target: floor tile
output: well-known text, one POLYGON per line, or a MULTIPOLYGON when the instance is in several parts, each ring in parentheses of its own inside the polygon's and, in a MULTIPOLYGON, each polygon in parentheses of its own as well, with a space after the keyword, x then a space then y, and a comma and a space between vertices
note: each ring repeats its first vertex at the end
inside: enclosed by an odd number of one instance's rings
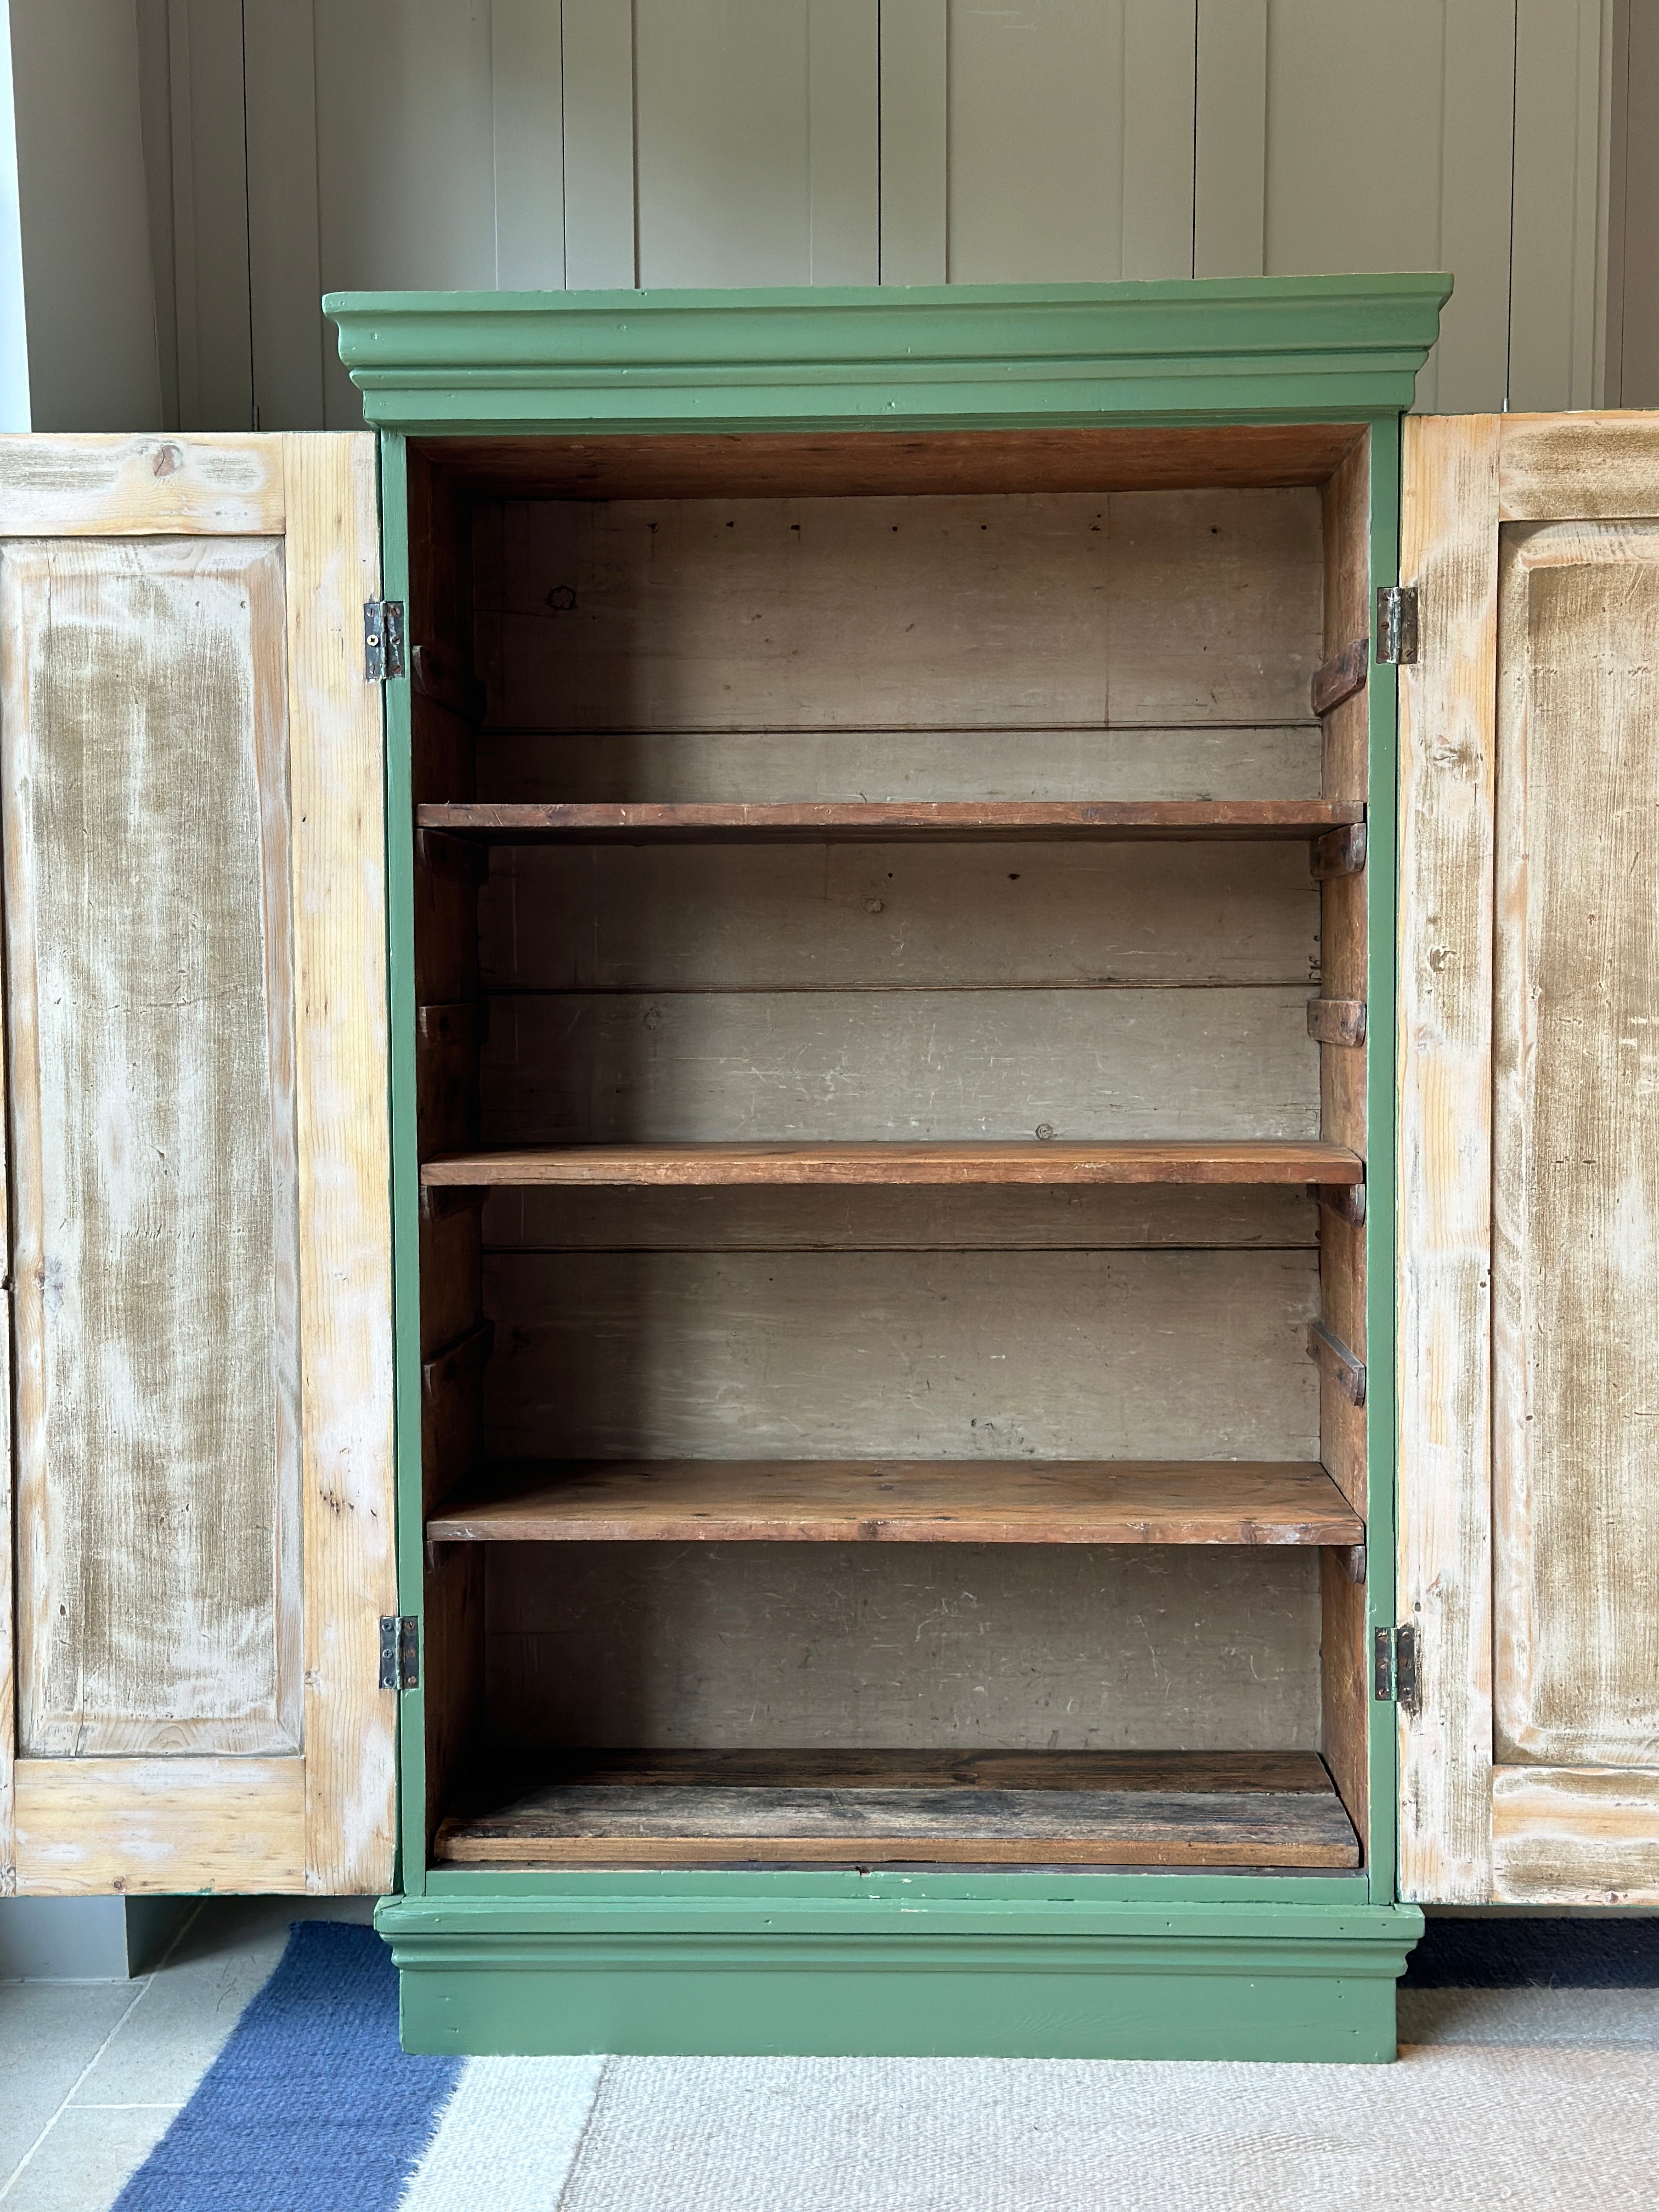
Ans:
POLYGON ((107 2212, 129 2177, 160 2139, 175 2115, 173 2107, 70 2107, 59 2116, 0 2203, 5 2212, 107 2212))
POLYGON ((0 2097, 0 2186, 8 2179, 125 2014, 142 1994, 142 1985, 125 1982, 79 1984, 0 1983, 0 2052, 3 2053, 4 2095, 0 2097))

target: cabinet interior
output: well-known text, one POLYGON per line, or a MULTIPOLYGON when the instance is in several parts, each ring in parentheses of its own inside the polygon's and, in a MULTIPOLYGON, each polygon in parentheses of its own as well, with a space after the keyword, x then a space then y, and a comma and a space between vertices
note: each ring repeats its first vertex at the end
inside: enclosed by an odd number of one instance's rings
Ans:
POLYGON ((1366 1832, 1365 1434, 1350 1356, 1364 1362, 1366 710, 1328 666, 1369 630, 1367 442, 1353 425, 1189 430, 432 441, 410 447, 415 908, 428 1835, 438 1863, 516 1866, 954 1863, 1356 1869, 1366 1832))

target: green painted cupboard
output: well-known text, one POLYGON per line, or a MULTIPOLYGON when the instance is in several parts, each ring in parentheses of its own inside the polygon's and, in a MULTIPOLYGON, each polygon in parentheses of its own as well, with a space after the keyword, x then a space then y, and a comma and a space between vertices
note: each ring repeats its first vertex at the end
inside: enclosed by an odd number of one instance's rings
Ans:
POLYGON ((17 441, 0 454, 0 641, 11 1200, 15 1620, 0 1824, 12 1887, 380 1890, 410 2049, 1385 2058, 1421 1903, 1659 1898, 1659 1767, 1642 1273, 1659 1218, 1659 1151, 1641 1115, 1659 948, 1638 890, 1659 802, 1648 717, 1659 559, 1658 428, 1643 416, 1409 419, 1448 280, 1383 278, 719 294, 348 295, 327 301, 374 436, 17 441))

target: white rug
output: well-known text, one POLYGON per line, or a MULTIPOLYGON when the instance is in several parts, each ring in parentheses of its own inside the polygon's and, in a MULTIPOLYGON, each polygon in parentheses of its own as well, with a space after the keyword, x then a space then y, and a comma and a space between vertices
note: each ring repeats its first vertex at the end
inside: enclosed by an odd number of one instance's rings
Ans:
POLYGON ((1395 2067, 887 2059, 487 2059, 469 2061, 403 2212, 1332 2212, 1332 2208, 1589 2212, 1652 2212, 1659 2203, 1659 1992, 1423 1992, 1425 2032, 1456 2039, 1409 2047, 1395 2067))

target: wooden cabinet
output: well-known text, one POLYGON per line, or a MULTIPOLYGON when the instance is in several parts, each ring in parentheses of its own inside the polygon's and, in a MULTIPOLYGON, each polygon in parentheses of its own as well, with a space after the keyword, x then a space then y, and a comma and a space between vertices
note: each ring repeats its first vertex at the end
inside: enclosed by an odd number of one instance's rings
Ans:
POLYGON ((1413 1898, 1517 1903, 1659 1903, 1659 1471, 1652 1314, 1659 1200, 1659 1128, 1650 1107, 1659 956, 1653 885, 1659 842, 1659 421, 1651 416, 1516 416, 1408 422, 1402 570, 1421 590, 1422 651, 1401 683, 1401 1616, 1416 1632, 1418 1694, 1401 1717, 1401 1893, 1413 1898))
POLYGON ((1659 432, 1629 420, 1413 422, 1400 430, 1443 283, 1390 278, 912 294, 398 296, 332 303, 380 447, 360 438, 23 442, 0 454, 0 576, 18 1692, 8 1862, 23 1887, 384 1887, 410 2047, 1389 2056, 1393 1984, 1428 1899, 1649 1896, 1656 1883, 1645 1315, 1651 580, 1659 432), (1375 596, 1402 575, 1419 596, 1400 735, 1375 596), (408 665, 364 682, 363 605, 402 608, 408 665))
POLYGON ((379 578, 374 443, 364 436, 0 441, 0 775, 3 807, 9 1236, 10 1480, 16 1540, 0 1557, 12 1585, 0 1610, 0 1882, 27 1893, 381 1888, 393 1875, 392 1701, 379 1692, 377 1616, 395 1612, 380 702, 362 678, 362 609, 379 578))

